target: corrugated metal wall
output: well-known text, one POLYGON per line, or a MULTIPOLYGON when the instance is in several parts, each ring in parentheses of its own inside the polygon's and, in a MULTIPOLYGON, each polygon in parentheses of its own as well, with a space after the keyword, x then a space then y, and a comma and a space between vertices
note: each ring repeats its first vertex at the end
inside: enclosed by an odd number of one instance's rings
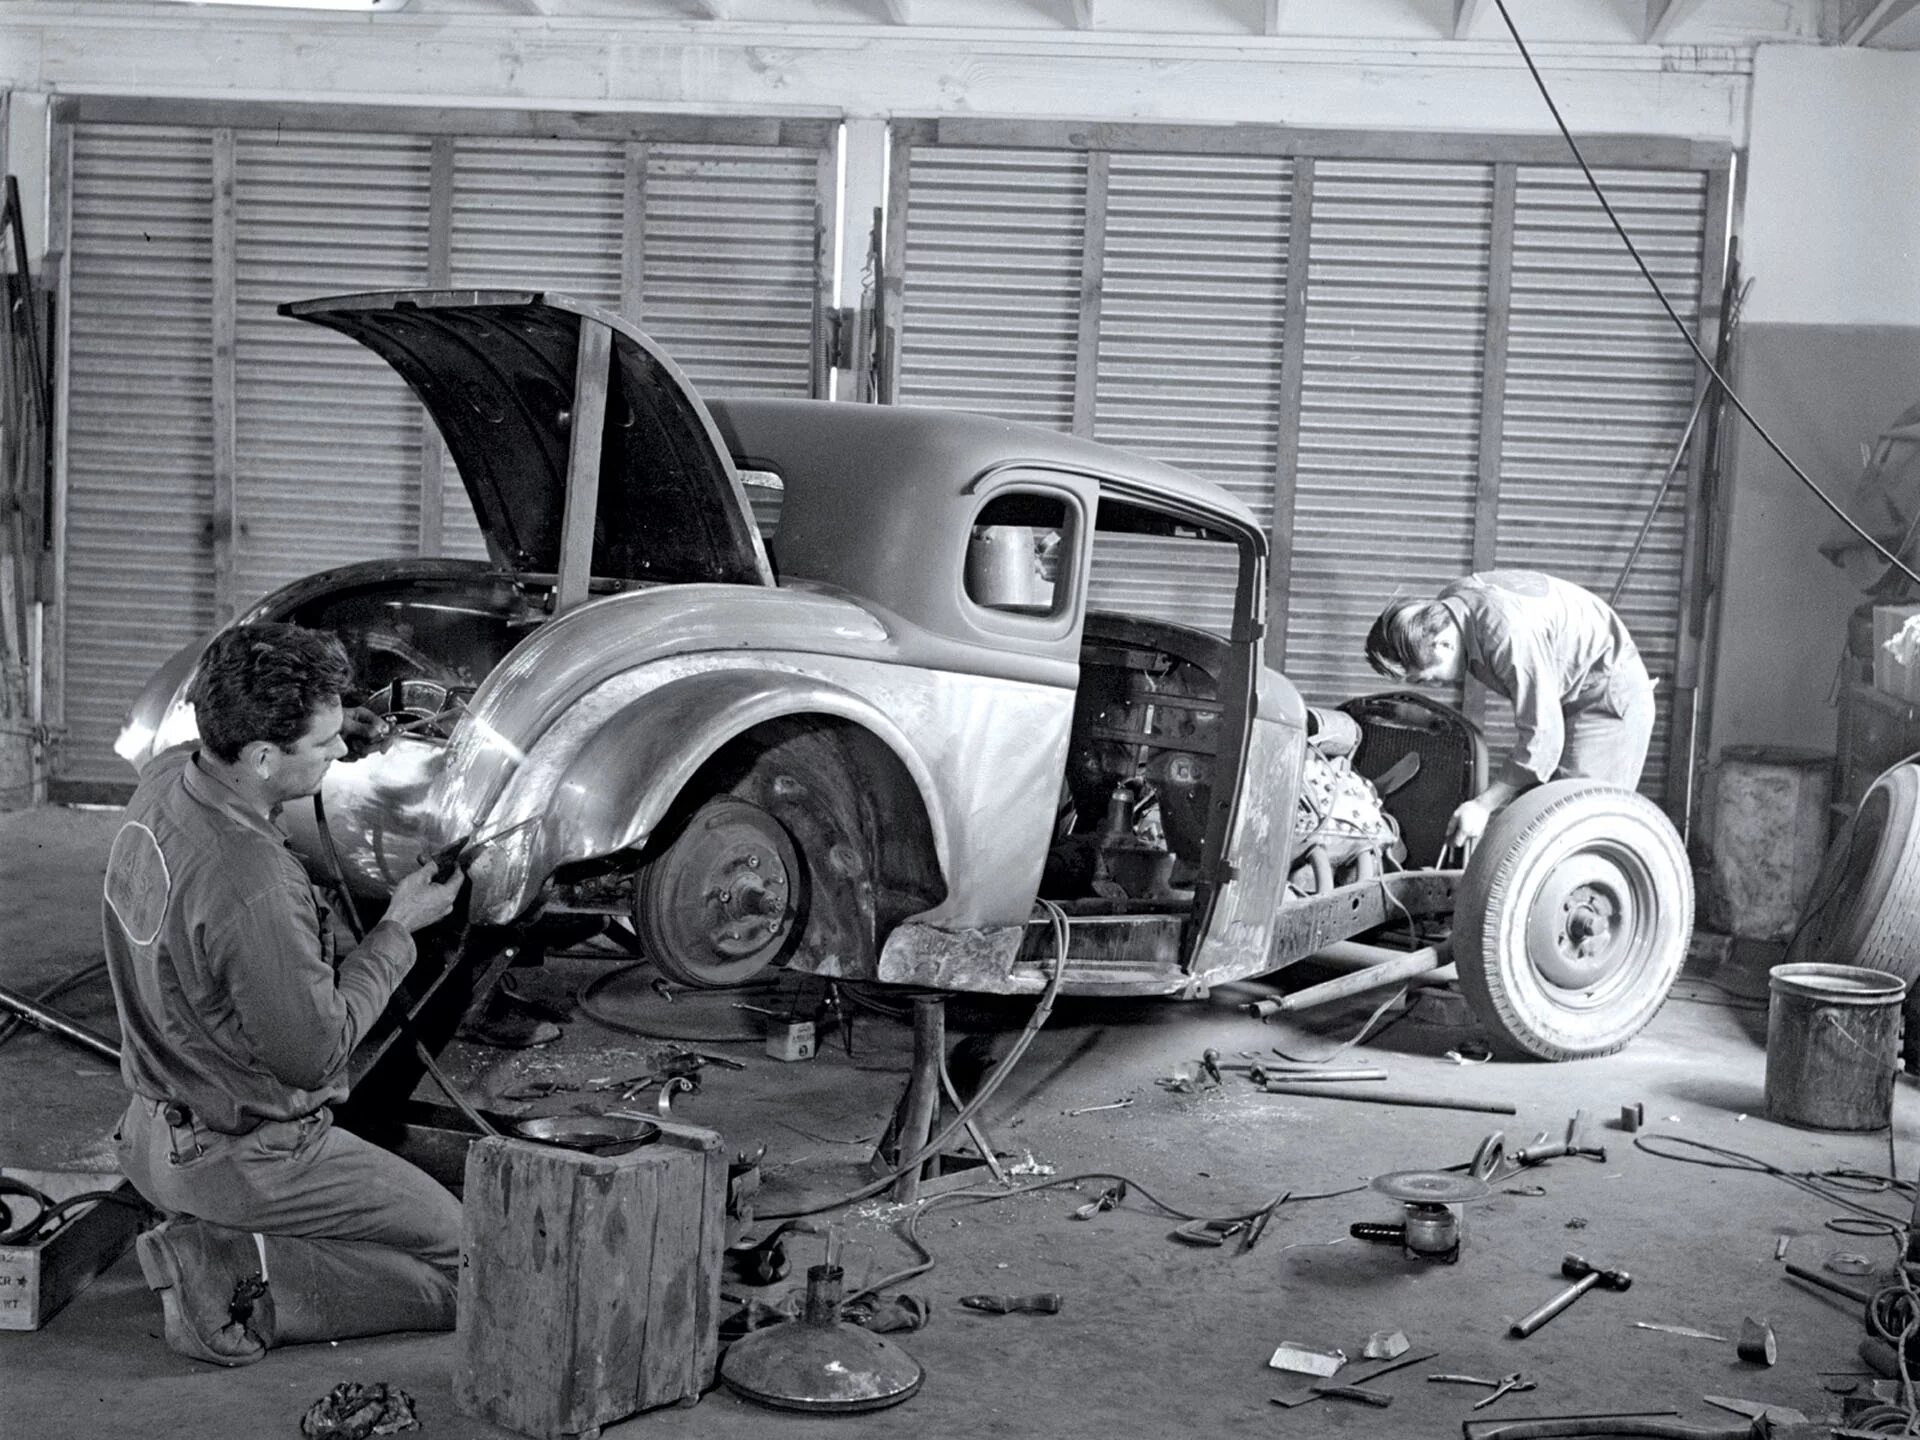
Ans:
MULTIPOLYGON (((1107 180, 1091 427, 1093 436, 1198 473, 1230 489, 1269 525, 1274 501, 1287 281, 1291 162, 1244 156, 1178 157, 1128 153, 1111 156, 1107 180)), ((1098 538, 1090 600, 1102 609, 1141 610, 1224 634, 1230 625, 1238 553, 1228 544, 1112 536, 1098 538)))
POLYGON ((1086 156, 1072 151, 914 149, 901 281, 906 312, 913 317, 912 343, 903 345, 896 401, 979 411, 1062 429, 1072 428, 1079 329, 1081 264, 1085 233, 1086 156))
MULTIPOLYGON (((1575 168, 1520 167, 1515 205, 1513 282, 1496 549, 1497 564, 1543 569, 1607 596, 1616 582, 1686 425, 1694 397, 1695 363, 1575 168)), ((1670 488, 1617 606, 1659 685, 1657 715, 1644 786, 1658 794, 1668 763, 1686 519, 1684 469, 1670 488)), ((1700 307, 1706 184, 1704 174, 1618 170, 1598 173, 1614 208, 1681 318, 1694 325, 1700 307)), ((1486 710, 1489 742, 1497 749, 1511 741, 1510 713, 1497 703, 1486 710)))
MULTIPOLYGON (((418 404, 383 361, 340 336, 274 314, 285 299, 430 284, 439 245, 448 285, 562 290, 615 309, 638 302, 641 320, 707 393, 808 395, 815 384, 822 174, 830 174, 832 126, 821 123, 800 143, 759 144, 456 136, 296 130, 265 124, 232 130, 234 537, 227 585, 238 608, 292 578, 351 560, 416 552, 422 533, 423 445, 439 445, 418 404), (450 166, 441 236, 434 238, 436 150, 450 166)), ((56 779, 79 787, 131 781, 110 745, 140 684, 168 655, 216 623, 213 532, 218 169, 213 128, 84 122, 74 124, 66 657, 66 740, 56 779)), ((444 465, 440 554, 485 554, 457 474, 444 465)))
POLYGON ((74 136, 69 310, 68 477, 65 552, 67 594, 64 709, 68 740, 56 754, 85 777, 125 774, 125 766, 110 752, 130 699, 155 667, 198 634, 215 607, 212 550, 212 142, 206 131, 80 127, 74 136))
POLYGON ((236 301, 235 393, 237 534, 234 590, 238 608, 304 574, 372 556, 414 552, 419 526, 418 455, 426 428, 420 406, 379 356, 326 330, 280 317, 275 307, 291 298, 418 286, 426 273, 430 142, 421 137, 249 130, 234 134, 236 301))
MULTIPOLYGON (((894 210, 904 231, 896 333, 896 399, 956 405, 1087 434, 1158 457, 1225 484, 1269 524, 1283 575, 1273 649, 1310 700, 1329 703, 1384 687, 1361 655, 1370 620, 1395 595, 1427 594, 1479 565, 1539 567, 1606 593, 1618 575, 1687 418, 1695 385, 1692 362, 1575 170, 1502 157, 1499 136, 1459 142, 1460 159, 1227 154, 1214 134, 1187 153, 1136 134, 1122 148, 1036 147, 1033 126, 1008 125, 1009 149, 984 144, 985 122, 967 126, 964 145, 943 143, 935 127, 909 129, 894 210), (1291 279, 1300 354, 1285 354, 1291 279)), ((1672 167, 1602 170, 1603 182, 1685 321, 1698 320, 1703 275, 1719 271, 1707 248, 1709 169, 1682 160, 1672 167)), ((1662 683, 1661 715, 1643 789, 1664 794, 1688 517, 1684 467, 1671 487, 1620 607, 1662 683)), ((1111 572, 1093 579, 1094 600, 1220 630, 1227 616, 1226 572, 1162 543, 1103 540, 1111 572)), ((1483 708, 1496 747, 1512 735, 1507 709, 1497 698, 1483 708)))
POLYGON ((1294 484, 1292 572, 1286 614, 1284 669, 1311 699, 1329 703, 1382 688, 1362 656, 1362 641, 1375 614, 1395 595, 1431 594, 1443 583, 1471 570, 1492 206, 1492 166, 1324 161, 1315 164, 1298 454, 1294 484))

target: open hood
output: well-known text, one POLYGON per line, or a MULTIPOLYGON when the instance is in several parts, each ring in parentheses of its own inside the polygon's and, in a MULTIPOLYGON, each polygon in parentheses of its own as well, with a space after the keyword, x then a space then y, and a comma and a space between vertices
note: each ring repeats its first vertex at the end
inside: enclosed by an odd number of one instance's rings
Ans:
POLYGON ((612 334, 592 553, 592 574, 618 579, 772 584, 772 578, 746 497, 710 414, 679 369, 652 340, 615 314, 568 296, 533 292, 425 290, 352 295, 286 303, 278 313, 338 330, 382 356, 418 395, 440 429, 495 557, 517 570, 554 574, 559 568, 582 325, 599 324, 612 334))

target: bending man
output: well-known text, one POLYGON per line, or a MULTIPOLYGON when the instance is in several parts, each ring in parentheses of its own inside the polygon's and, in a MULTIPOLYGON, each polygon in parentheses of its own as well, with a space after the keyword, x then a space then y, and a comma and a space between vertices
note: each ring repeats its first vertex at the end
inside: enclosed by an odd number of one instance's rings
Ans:
POLYGON ((1514 747, 1484 791, 1458 806, 1449 823, 1448 842, 1456 845, 1479 840, 1492 814, 1524 789, 1557 778, 1587 777, 1628 789, 1638 787, 1654 720, 1653 683, 1622 620, 1607 604, 1585 589, 1541 572, 1498 569, 1468 576, 1445 587, 1436 598, 1395 600, 1375 620, 1366 641, 1367 659, 1379 674, 1410 684, 1456 684, 1467 673, 1512 703, 1517 734, 1514 747))
POLYGON ((112 848, 105 881, 104 943, 123 1036, 121 1073, 133 1096, 115 1136, 122 1170, 147 1200, 175 1217, 138 1237, 138 1257, 148 1285, 161 1293, 168 1345, 185 1356, 226 1366, 253 1363, 273 1344, 453 1326, 461 1224, 459 1202, 420 1169, 333 1126, 330 1103, 346 1096, 346 1061, 416 958, 412 932, 450 912, 461 878, 434 885, 430 866, 405 877, 361 945, 338 958, 323 906, 274 820, 282 803, 315 793, 332 761, 345 753, 341 693, 350 678, 346 655, 333 637, 288 625, 261 624, 225 632, 211 643, 191 684, 201 743, 156 757, 143 774, 112 848))

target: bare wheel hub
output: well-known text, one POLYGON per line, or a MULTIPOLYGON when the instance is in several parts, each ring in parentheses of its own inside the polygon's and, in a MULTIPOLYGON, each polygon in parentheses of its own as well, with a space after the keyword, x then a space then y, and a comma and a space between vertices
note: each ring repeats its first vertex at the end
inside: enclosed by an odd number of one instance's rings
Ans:
POLYGON ((636 902, 650 955, 664 970, 689 984, 710 985, 736 984, 783 956, 796 926, 800 861, 785 828, 763 808, 735 797, 721 796, 704 803, 664 852, 645 868, 636 902))

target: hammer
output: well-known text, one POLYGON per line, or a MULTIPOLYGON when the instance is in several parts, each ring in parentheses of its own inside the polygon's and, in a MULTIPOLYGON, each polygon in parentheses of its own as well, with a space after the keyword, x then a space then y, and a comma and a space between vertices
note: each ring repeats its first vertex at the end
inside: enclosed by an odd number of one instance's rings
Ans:
POLYGON ((1608 1157, 1604 1146, 1593 1146, 1580 1143, 1579 1131, 1585 1114, 1577 1109, 1568 1122, 1564 1138, 1557 1142, 1547 1142, 1545 1131, 1528 1147, 1512 1152, 1510 1158, 1519 1165, 1528 1166, 1569 1155, 1591 1158, 1604 1163, 1608 1157))
POLYGON ((1589 1290, 1597 1286, 1616 1291, 1626 1291, 1631 1283, 1631 1276, 1623 1269, 1604 1269, 1594 1266, 1578 1255, 1569 1254, 1564 1258, 1561 1271, 1564 1276, 1576 1282, 1530 1313, 1510 1326, 1509 1333, 1512 1338, 1524 1338, 1540 1328, 1589 1290))

